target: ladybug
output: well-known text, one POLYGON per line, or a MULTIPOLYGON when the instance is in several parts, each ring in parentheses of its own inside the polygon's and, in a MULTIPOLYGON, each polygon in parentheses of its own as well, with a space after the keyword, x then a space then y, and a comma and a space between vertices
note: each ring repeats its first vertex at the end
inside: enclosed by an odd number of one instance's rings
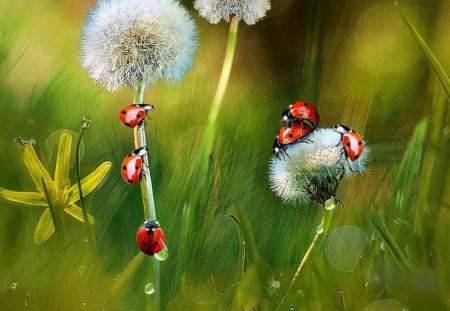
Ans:
POLYGON ((122 163, 122 169, 121 171, 123 179, 128 183, 135 185, 139 182, 142 174, 143 156, 147 154, 147 149, 144 147, 136 150, 132 152, 126 156, 122 163))
POLYGON ((305 123, 310 126, 314 129, 318 126, 320 120, 320 116, 318 111, 313 104, 301 101, 298 101, 293 104, 289 105, 282 115, 281 120, 282 125, 289 125, 292 121, 297 120, 305 123))
POLYGON ((357 160, 361 155, 363 151, 364 147, 363 140, 361 136, 357 132, 350 128, 344 125, 336 124, 333 129, 337 132, 341 134, 341 141, 343 145, 346 157, 353 161, 357 160))
POLYGON ((144 104, 133 104, 135 105, 130 105, 125 107, 120 111, 119 115, 119 119, 120 119, 122 123, 131 128, 135 128, 136 126, 140 126, 144 120, 147 114, 147 112, 154 109, 154 105, 144 104))
POLYGON ((144 253, 148 255, 153 255, 159 252, 165 248, 165 238, 164 233, 157 220, 147 220, 138 228, 136 236, 136 241, 140 250, 144 253))
POLYGON ((273 153, 275 157, 279 158, 279 154, 286 155, 287 145, 297 142, 310 142, 310 140, 304 137, 313 131, 313 128, 302 122, 295 119, 289 126, 283 125, 278 132, 275 140, 273 146, 273 153))

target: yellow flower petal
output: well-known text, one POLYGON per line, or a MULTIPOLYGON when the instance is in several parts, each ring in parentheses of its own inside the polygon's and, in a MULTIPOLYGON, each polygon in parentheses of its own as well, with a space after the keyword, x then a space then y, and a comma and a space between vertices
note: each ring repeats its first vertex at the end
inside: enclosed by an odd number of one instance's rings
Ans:
MULTIPOLYGON (((87 176, 82 179, 81 182, 83 197, 84 197, 91 192, 104 180, 112 165, 111 161, 107 161, 103 163, 87 176)), ((79 196, 78 185, 74 184, 69 188, 70 202, 73 203, 78 201, 80 197, 79 196)))
POLYGON ((71 133, 64 129, 61 133, 58 148, 56 159, 55 176, 55 184, 58 189, 62 189, 66 188, 70 186, 69 172, 70 168, 70 159, 71 155, 72 145, 73 138, 71 133))
POLYGON ((47 202, 44 199, 40 193, 36 192, 30 192, 14 191, 6 189, 0 187, 0 196, 7 200, 11 201, 28 205, 39 206, 48 206, 47 202))
MULTIPOLYGON (((77 220, 81 222, 84 222, 82 213, 82 209, 77 205, 75 204, 70 204, 66 209, 65 207, 64 211, 77 220)), ((88 215, 89 221, 90 224, 94 224, 94 217, 90 215, 88 215)))
POLYGON ((41 216, 34 233, 34 240, 36 244, 40 244, 46 241, 51 237, 55 230, 55 229, 50 212, 50 208, 46 208, 41 216))
POLYGON ((46 185, 50 192, 52 192, 51 189, 53 189, 54 184, 49 175, 47 171, 39 159, 33 147, 29 144, 24 144, 23 157, 25 164, 28 168, 31 176, 39 192, 43 193, 42 180, 43 179, 46 185))

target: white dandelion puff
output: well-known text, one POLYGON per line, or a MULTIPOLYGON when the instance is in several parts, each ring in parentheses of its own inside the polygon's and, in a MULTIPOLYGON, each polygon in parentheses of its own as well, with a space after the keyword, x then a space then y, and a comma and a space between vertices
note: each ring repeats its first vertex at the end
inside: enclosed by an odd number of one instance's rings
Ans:
POLYGON ((178 2, 171 0, 100 0, 97 5, 91 11, 83 29, 81 41, 82 65, 87 70, 90 77, 108 90, 113 91, 127 83, 133 90, 140 81, 144 80, 148 83, 154 83, 159 80, 174 82, 181 80, 192 65, 192 60, 198 44, 196 27, 188 13, 178 2))
POLYGON ((273 158, 270 163, 269 178, 271 188, 284 202, 291 203, 298 203, 302 204, 313 201, 323 204, 329 199, 336 196, 337 188, 343 178, 357 173, 365 172, 369 149, 363 140, 364 148, 362 153, 357 160, 352 161, 346 156, 342 140, 342 134, 330 128, 315 129, 307 138, 308 140, 289 145, 287 151, 287 156, 281 159, 273 158))
POLYGON ((252 25, 265 16, 266 12, 270 9, 271 5, 269 0, 196 0, 194 3, 194 7, 198 10, 200 15, 213 24, 217 24, 222 19, 229 23, 231 17, 235 15, 237 20, 244 20, 248 25, 252 25))

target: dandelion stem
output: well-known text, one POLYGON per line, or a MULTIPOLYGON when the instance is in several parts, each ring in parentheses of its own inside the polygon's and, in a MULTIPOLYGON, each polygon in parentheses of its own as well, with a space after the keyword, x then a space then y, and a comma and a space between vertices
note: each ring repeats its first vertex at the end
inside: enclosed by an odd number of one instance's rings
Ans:
POLYGON ((86 129, 89 125, 90 121, 84 118, 82 123, 80 132, 77 140, 75 154, 75 166, 77 182, 83 218, 85 228, 89 246, 91 253, 92 259, 95 259, 96 253, 96 249, 95 240, 92 233, 91 227, 89 221, 88 213, 87 209, 85 205, 81 182, 80 166, 81 162, 80 157, 80 149, 82 138, 86 129))
MULTIPOLYGON (((140 185, 141 189, 143 205, 144 219, 157 219, 153 190, 152 185, 149 161, 149 156, 150 152, 147 149, 147 153, 143 157, 144 164, 142 170, 142 176, 140 185)), ((156 292, 148 298, 152 300, 152 305, 148 307, 152 310, 159 310, 160 306, 160 295, 161 291, 160 284, 160 276, 159 261, 155 259, 149 261, 150 268, 153 276, 153 282, 156 292)), ((147 147, 147 141, 145 131, 145 121, 141 125, 134 128, 134 139, 135 149, 147 147)), ((143 104, 146 84, 145 77, 138 85, 136 92, 137 104, 143 104)))
MULTIPOLYGON (((142 195, 144 214, 145 219, 156 219, 156 213, 153 190, 152 186, 151 175, 148 157, 149 151, 147 154, 143 156, 143 160, 145 164, 142 169, 143 173, 143 176, 140 183, 142 195)), ((134 128, 134 137, 135 149, 147 147, 147 143, 145 131, 145 121, 139 126, 134 128)), ((136 94, 137 100, 136 104, 142 104, 143 102, 146 84, 145 78, 143 79, 139 85, 136 94)))
POLYGON ((219 81, 208 118, 208 128, 211 132, 214 128, 215 122, 227 87, 230 75, 236 47, 238 28, 238 21, 234 15, 231 19, 230 24, 228 38, 224 60, 220 77, 219 81), (213 129, 209 129, 210 127, 213 129))
MULTIPOLYGON (((281 306, 288 295, 290 291, 296 282, 305 265, 307 261, 310 257, 315 246, 321 237, 327 233, 329 226, 331 222, 332 212, 335 206, 335 204, 332 206, 328 206, 324 209, 321 222, 317 228, 313 239, 310 245, 304 255, 291 281, 285 294, 281 300, 277 308, 278 310, 281 306)), ((336 198, 332 198, 329 200, 333 200, 334 203, 336 198)))
POLYGON ((239 21, 233 16, 230 22, 229 30, 225 54, 221 73, 215 95, 211 105, 201 149, 200 156, 196 163, 190 180, 192 181, 188 188, 189 202, 186 206, 183 235, 182 241, 180 249, 181 258, 176 278, 176 287, 180 283, 181 275, 184 271, 187 265, 187 253, 189 248, 192 248, 192 239, 195 226, 202 226, 199 221, 200 209, 200 202, 208 192, 209 186, 207 182, 210 168, 210 161, 216 134, 216 121, 224 96, 228 83, 234 57, 237 39, 239 21))

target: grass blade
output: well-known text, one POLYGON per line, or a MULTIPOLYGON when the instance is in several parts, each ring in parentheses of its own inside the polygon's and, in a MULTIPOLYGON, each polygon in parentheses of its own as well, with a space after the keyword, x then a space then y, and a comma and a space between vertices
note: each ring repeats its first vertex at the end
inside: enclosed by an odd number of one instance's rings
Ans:
POLYGON ((403 19, 411 34, 415 40, 418 46, 424 55, 432 71, 436 76, 439 83, 445 92, 448 100, 450 101, 450 81, 447 74, 439 60, 436 57, 409 19, 403 10, 395 0, 393 4, 397 7, 401 14, 403 19))

